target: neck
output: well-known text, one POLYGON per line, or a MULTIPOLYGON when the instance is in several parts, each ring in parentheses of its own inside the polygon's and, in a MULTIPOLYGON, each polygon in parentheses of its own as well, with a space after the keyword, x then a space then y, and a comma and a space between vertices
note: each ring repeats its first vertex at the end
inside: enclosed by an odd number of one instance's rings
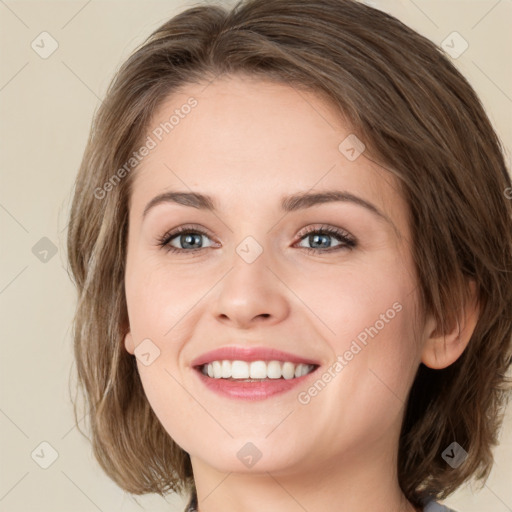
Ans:
POLYGON ((218 471, 196 457, 191 457, 198 499, 198 512, 223 512, 227 510, 240 510, 246 512, 258 512, 262 510, 273 512, 300 512, 318 510, 342 512, 365 512, 369 510, 373 512, 416 512, 421 510, 415 508, 407 501, 398 484, 394 451, 382 452, 367 446, 364 453, 361 449, 326 460, 324 455, 319 463, 309 460, 303 461, 300 468, 288 468, 284 471, 253 471, 248 473, 222 472, 218 471))

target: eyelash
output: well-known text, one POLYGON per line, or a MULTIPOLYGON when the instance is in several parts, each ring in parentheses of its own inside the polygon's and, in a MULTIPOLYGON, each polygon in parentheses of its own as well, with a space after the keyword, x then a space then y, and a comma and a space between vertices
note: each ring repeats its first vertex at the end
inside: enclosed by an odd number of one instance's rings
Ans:
MULTIPOLYGON (((308 236, 312 234, 329 235, 337 238, 343 244, 333 247, 335 248, 322 249, 306 247, 299 247, 309 253, 326 253, 335 252, 339 250, 346 249, 351 250, 357 246, 356 240, 346 232, 337 228, 330 226, 322 226, 319 228, 306 228, 306 231, 300 237, 299 242, 308 236)), ((158 239, 158 246, 170 253, 195 253, 204 249, 208 249, 210 247, 202 247, 188 250, 171 247, 170 242, 179 235, 184 234, 198 234, 210 238, 209 234, 199 227, 190 226, 182 226, 168 232, 158 239)))

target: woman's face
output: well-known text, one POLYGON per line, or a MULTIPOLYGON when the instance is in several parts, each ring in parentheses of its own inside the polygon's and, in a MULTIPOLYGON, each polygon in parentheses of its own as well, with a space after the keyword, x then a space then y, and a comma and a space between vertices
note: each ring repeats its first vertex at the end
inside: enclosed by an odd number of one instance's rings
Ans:
POLYGON ((170 436, 198 463, 222 471, 271 471, 282 474, 346 457, 369 460, 386 450, 389 455, 396 450, 404 403, 421 358, 421 339, 415 333, 418 289, 412 259, 407 207, 391 174, 372 162, 331 107, 317 96, 281 84, 231 77, 205 84, 188 86, 169 98, 153 118, 146 139, 148 150, 137 168, 130 204, 126 286, 130 331, 124 342, 128 351, 136 354, 140 376, 149 402, 170 436), (210 196, 212 206, 190 196, 160 196, 172 192, 210 196), (203 375, 199 362, 210 362, 214 377, 203 375), (287 354, 251 352, 246 349, 276 350, 287 354), (233 349, 223 354, 206 354, 217 349, 233 349), (215 360, 241 362, 213 364, 215 360))

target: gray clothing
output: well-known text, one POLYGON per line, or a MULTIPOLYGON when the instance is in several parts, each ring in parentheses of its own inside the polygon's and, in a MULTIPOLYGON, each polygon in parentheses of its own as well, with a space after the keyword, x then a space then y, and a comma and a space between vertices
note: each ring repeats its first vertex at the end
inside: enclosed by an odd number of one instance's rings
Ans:
MULTIPOLYGON (((458 512, 454 510, 438 503, 434 500, 428 497, 424 498, 424 507, 423 512, 458 512)), ((186 508, 184 512, 197 512, 197 494, 193 493, 186 508)))

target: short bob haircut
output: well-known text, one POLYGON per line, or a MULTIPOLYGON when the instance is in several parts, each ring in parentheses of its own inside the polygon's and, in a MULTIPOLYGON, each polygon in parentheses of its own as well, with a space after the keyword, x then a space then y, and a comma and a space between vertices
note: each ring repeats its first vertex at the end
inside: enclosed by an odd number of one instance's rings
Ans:
POLYGON ((243 0, 229 9, 215 4, 191 6, 157 28, 119 68, 94 119, 75 186, 68 235, 68 258, 79 296, 73 331, 79 385, 82 389, 95 456, 108 475, 125 490, 134 494, 193 491, 194 485, 190 457, 167 434, 146 400, 134 357, 125 351, 123 341, 129 325, 124 287, 129 201, 135 169, 121 178, 116 173, 147 138, 149 119, 170 94, 192 83, 206 83, 220 76, 247 76, 281 83, 326 97, 366 146, 365 155, 397 177, 409 210, 412 233, 411 247, 417 272, 422 321, 432 313, 443 334, 451 331, 469 297, 469 282, 473 280, 480 309, 478 321, 467 348, 458 360, 443 370, 434 370, 420 364, 408 398, 399 442, 398 477, 402 492, 417 507, 424 492, 443 500, 470 477, 487 480, 510 392, 512 317, 512 228, 511 181, 505 164, 503 148, 474 90, 437 46, 390 15, 353 0, 243 0), (440 455, 455 440, 469 455, 457 469, 450 467, 440 455))

